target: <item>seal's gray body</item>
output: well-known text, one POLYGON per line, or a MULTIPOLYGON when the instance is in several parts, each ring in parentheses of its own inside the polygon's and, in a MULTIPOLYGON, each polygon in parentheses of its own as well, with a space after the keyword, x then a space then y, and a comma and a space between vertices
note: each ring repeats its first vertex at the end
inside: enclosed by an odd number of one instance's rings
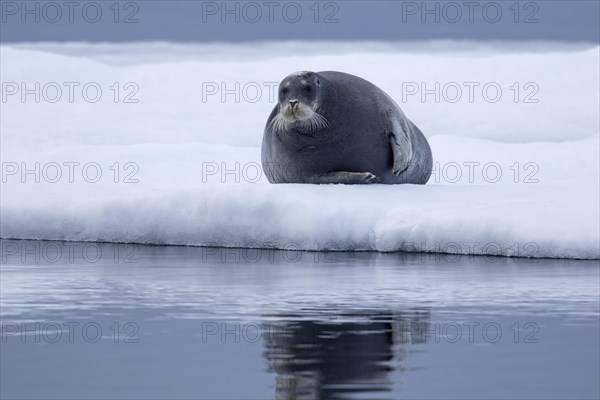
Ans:
POLYGON ((432 154, 426 138, 412 122, 407 119, 397 104, 384 92, 373 84, 361 78, 340 72, 327 71, 315 73, 297 73, 285 79, 282 84, 288 80, 287 87, 299 85, 298 78, 304 85, 311 76, 318 84, 311 105, 327 122, 327 126, 310 131, 292 123, 283 129, 274 129, 272 122, 289 100, 290 96, 303 102, 302 95, 295 92, 286 96, 280 93, 280 102, 271 113, 264 131, 262 147, 262 164, 268 179, 271 183, 372 183, 397 184, 404 183, 425 184, 430 177, 432 166, 432 154))

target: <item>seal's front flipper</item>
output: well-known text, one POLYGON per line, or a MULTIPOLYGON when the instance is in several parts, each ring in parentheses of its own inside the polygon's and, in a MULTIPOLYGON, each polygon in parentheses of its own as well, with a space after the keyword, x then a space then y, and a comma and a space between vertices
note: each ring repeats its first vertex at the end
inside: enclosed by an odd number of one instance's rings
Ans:
POLYGON ((325 174, 321 174, 314 177, 313 178, 312 182, 318 184, 370 184, 379 182, 379 177, 371 173, 367 172, 361 173, 340 171, 342 172, 334 172, 325 174))
POLYGON ((397 176, 401 174, 405 170, 406 170, 412 157, 412 152, 410 143, 405 139, 404 135, 395 135, 394 133, 390 133, 389 136, 390 145, 392 150, 393 158, 393 163, 392 170, 393 174, 397 176))
POLYGON ((405 170, 406 170, 412 158, 411 132, 406 119, 403 119, 392 122, 392 132, 389 133, 389 142, 392 150, 393 158, 393 163, 392 170, 393 174, 398 176, 405 170))

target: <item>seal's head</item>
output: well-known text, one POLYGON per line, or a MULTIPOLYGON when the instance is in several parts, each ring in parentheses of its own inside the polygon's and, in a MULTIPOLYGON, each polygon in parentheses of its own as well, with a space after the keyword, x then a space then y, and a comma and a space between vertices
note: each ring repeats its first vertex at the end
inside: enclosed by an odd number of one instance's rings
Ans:
POLYGON ((318 112, 322 81, 317 73, 306 71, 294 73, 286 77, 279 85, 278 104, 278 113, 273 119, 270 124, 275 131, 283 131, 293 128, 303 132, 314 132, 329 125, 328 121, 318 112))

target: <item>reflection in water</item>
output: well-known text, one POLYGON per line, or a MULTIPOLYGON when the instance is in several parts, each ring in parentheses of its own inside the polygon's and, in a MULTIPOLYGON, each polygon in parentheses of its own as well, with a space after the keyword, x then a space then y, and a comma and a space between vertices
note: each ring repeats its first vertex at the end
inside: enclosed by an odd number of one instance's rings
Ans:
POLYGON ((269 333, 265 337, 266 347, 265 356, 269 362, 269 370, 276 373, 276 399, 314 399, 343 398, 352 393, 391 391, 392 379, 388 376, 404 358, 406 350, 405 343, 423 343, 426 339, 425 331, 430 317, 429 310, 416 310, 404 313, 388 311, 367 311, 340 314, 325 320, 320 314, 319 320, 302 320, 293 315, 272 316, 283 322, 267 323, 264 331, 269 333))
POLYGON ((251 253, 244 249, 229 249, 0 240, 0 322, 11 328, 21 323, 78 323, 74 341, 67 330, 58 342, 13 336, 0 340, 0 398, 137 398, 171 399, 208 398, 291 398, 599 398, 599 260, 584 261, 393 253, 320 253, 265 250, 251 253), (504 331, 499 342, 484 341, 481 328, 488 322, 495 323, 504 331), (474 341, 465 327, 459 341, 453 341, 454 332, 439 327, 479 323, 474 341), (91 344, 82 334, 82 328, 90 322, 102 328, 102 339, 91 344), (128 321, 139 327, 135 343, 114 342, 116 325, 120 335, 129 335, 128 321), (256 327, 263 320, 262 338, 224 329, 232 326, 256 327), (525 342, 531 322, 537 329, 535 344, 525 342), (220 329, 205 342, 202 328, 211 326, 220 329), (518 344, 514 339, 516 325, 521 329, 518 344))

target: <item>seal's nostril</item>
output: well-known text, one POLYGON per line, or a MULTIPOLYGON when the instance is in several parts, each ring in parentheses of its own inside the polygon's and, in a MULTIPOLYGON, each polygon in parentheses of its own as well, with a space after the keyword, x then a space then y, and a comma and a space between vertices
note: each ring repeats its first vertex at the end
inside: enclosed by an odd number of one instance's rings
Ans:
POLYGON ((299 100, 290 100, 289 103, 292 108, 293 108, 297 105, 298 101, 299 100))

